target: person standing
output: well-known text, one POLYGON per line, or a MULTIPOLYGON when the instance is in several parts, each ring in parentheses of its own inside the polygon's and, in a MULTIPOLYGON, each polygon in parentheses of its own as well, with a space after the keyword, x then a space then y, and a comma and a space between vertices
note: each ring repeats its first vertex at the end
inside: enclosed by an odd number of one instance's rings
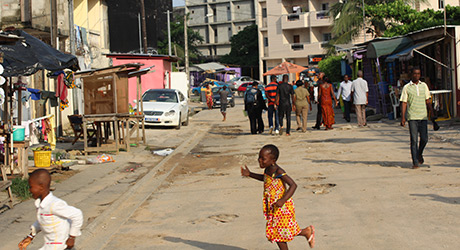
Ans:
POLYGON ((359 70, 357 74, 358 78, 353 81, 352 84, 351 90, 352 94, 359 127, 362 127, 367 125, 365 111, 366 113, 366 107, 368 103, 368 85, 367 81, 362 78, 363 76, 363 71, 359 70))
POLYGON ((320 99, 318 94, 322 84, 325 73, 324 72, 320 72, 317 79, 316 84, 317 82, 317 86, 315 86, 315 91, 314 89, 315 95, 315 100, 317 104, 317 109, 316 124, 311 128, 319 130, 322 122, 322 113, 320 99))
POLYGON ((351 102, 351 91, 352 83, 349 79, 349 75, 344 75, 344 79, 340 84, 340 86, 337 95, 337 99, 339 99, 341 95, 344 106, 344 119, 348 122, 350 122, 351 102))
POLYGON ((263 133, 264 129, 264 125, 262 117, 262 110, 267 109, 261 92, 258 88, 258 83, 259 82, 255 81, 252 83, 252 87, 247 89, 244 95, 245 110, 248 114, 249 117, 251 134, 263 133))
POLYGON ((206 101, 208 109, 211 110, 213 106, 213 99, 212 90, 210 86, 210 84, 207 84, 205 89, 206 101))
POLYGON ((332 89, 333 88, 328 78, 325 77, 323 81, 324 81, 319 89, 319 95, 321 106, 321 111, 323 123, 326 128, 326 130, 330 130, 333 129, 332 126, 335 122, 335 115, 333 109, 333 104, 332 99, 334 99, 335 106, 336 105, 338 105, 338 101, 337 101, 332 89))
POLYGON ((275 134, 279 134, 279 120, 278 109, 276 105, 275 106, 276 97, 276 93, 278 85, 277 80, 276 82, 277 77, 275 75, 271 75, 270 78, 271 82, 265 87, 265 92, 268 102, 268 114, 269 130, 269 134, 272 134, 273 130, 273 125, 275 130, 275 134), (273 117, 275 121, 273 123, 273 117))
POLYGON ((431 105, 431 97, 429 89, 426 83, 420 81, 421 72, 419 68, 414 67, 412 70, 412 80, 403 87, 400 100, 401 104, 401 126, 405 127, 406 119, 406 110, 407 112, 407 120, 409 124, 411 153, 413 166, 412 169, 418 169, 419 164, 424 164, 423 151, 428 141, 428 131, 427 127, 428 119, 428 109, 431 114, 434 120, 435 119, 432 106, 431 105), (420 134, 420 144, 418 145, 418 137, 420 134))
POLYGON ((221 113, 223 117, 223 120, 221 121, 226 121, 226 111, 228 103, 228 99, 227 99, 229 92, 226 85, 224 85, 224 86, 220 88, 218 94, 219 92, 221 106, 220 109, 221 113))
POLYGON ((308 83, 304 84, 300 79, 296 83, 297 87, 294 91, 295 95, 296 116, 297 126, 298 126, 297 130, 302 130, 302 132, 306 132, 307 128, 307 123, 308 113, 310 109, 311 111, 311 105, 309 92, 307 88, 308 83))
POLYGON ((276 104, 278 107, 279 112, 279 116, 280 130, 281 128, 280 134, 282 133, 283 125, 283 117, 286 116, 286 135, 288 136, 290 135, 291 117, 291 110, 295 111, 295 99, 293 87, 288 83, 288 75, 283 75, 283 82, 278 85, 276 97, 276 104), (292 106, 291 103, 291 98, 292 100, 292 106))

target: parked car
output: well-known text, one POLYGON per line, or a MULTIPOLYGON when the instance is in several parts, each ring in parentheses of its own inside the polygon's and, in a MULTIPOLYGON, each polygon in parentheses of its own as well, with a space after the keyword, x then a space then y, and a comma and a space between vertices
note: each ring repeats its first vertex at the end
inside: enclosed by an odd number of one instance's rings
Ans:
POLYGON ((195 87, 192 89, 192 93, 195 95, 200 95, 201 93, 201 89, 206 87, 207 84, 211 84, 211 88, 214 87, 221 87, 228 84, 221 81, 213 80, 208 80, 210 79, 203 81, 199 86, 195 87))
POLYGON ((238 76, 240 77, 235 77, 225 83, 228 84, 230 89, 235 90, 236 90, 244 83, 252 82, 255 80, 250 77, 246 76, 238 76))
MULTIPOLYGON (((221 105, 219 92, 221 88, 222 87, 215 87, 212 89, 213 99, 213 106, 216 107, 221 105)), ((235 102, 233 92, 229 89, 227 87, 229 94, 228 92, 227 100, 228 104, 232 107, 236 106, 235 105, 235 102)))
POLYGON ((161 126, 173 126, 180 130, 181 125, 187 126, 189 122, 189 108, 187 99, 179 90, 173 89, 149 89, 143 94, 142 99, 146 125, 161 126))
MULTIPOLYGON (((238 95, 241 97, 243 97, 248 87, 248 86, 252 86, 252 82, 250 83, 244 83, 239 87, 237 91, 238 91, 238 95)), ((265 100, 267 99, 265 93, 265 89, 264 85, 260 84, 259 83, 258 87, 261 91, 264 99, 265 100)))

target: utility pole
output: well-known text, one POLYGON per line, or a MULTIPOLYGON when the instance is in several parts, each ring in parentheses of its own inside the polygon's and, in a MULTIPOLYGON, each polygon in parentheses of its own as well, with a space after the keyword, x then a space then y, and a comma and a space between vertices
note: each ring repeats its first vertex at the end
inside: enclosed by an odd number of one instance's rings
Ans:
POLYGON ((185 69, 187 80, 188 82, 189 80, 189 65, 188 48, 188 43, 187 20, 187 13, 185 13, 184 18, 184 44, 185 62, 185 69))
MULTIPOLYGON (((73 13, 74 9, 73 0, 68 0, 68 7, 69 25, 69 29, 70 47, 70 51, 72 55, 76 54, 75 38, 74 25, 74 17, 73 13)), ((73 89, 72 92, 72 96, 73 112, 74 114, 78 114, 78 101, 77 89, 73 89)))
POLYGON ((50 0, 50 12, 51 22, 50 35, 51 45, 53 48, 57 48, 57 30, 58 32, 57 23, 57 0, 50 0))
POLYGON ((167 55, 171 56, 172 55, 171 44, 171 38, 170 21, 170 10, 167 10, 167 23, 168 39, 168 50, 169 54, 167 55))
POLYGON ((366 38, 365 23, 365 4, 364 0, 362 0, 362 3, 363 7, 362 5, 363 11, 363 28, 364 42, 366 42, 366 38))
POLYGON ((141 8, 142 27, 143 45, 144 53, 147 54, 147 35, 146 26, 145 13, 145 9, 144 0, 140 0, 141 8))

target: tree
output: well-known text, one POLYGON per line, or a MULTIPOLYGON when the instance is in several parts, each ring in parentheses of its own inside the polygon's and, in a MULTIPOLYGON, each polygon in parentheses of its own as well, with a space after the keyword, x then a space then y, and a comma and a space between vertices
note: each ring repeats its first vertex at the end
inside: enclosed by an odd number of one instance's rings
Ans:
POLYGON ((234 64, 242 66, 257 66, 259 61, 258 44, 258 39, 257 26, 254 24, 244 28, 243 30, 231 37, 231 50, 229 54, 225 55, 221 58, 221 62, 230 64, 234 64))
POLYGON ((342 55, 337 55, 339 56, 329 56, 319 62, 318 67, 322 72, 324 72, 327 77, 333 82, 337 82, 341 81, 342 76, 341 73, 341 65, 342 55))
MULTIPOLYGON (((366 31, 375 35, 373 36, 379 37, 383 36, 387 28, 388 23, 394 20, 395 16, 406 16, 415 11, 407 4, 412 3, 420 3, 427 2, 427 0, 364 0, 365 19, 363 16, 363 0, 349 0, 347 1, 340 1, 331 6, 329 13, 329 15, 333 18, 332 31, 333 38, 330 43, 333 44, 345 44, 350 43, 353 39, 359 35, 365 24, 366 31), (384 7, 387 11, 387 13, 381 11, 381 13, 377 15, 374 11, 384 6, 392 6, 392 8, 388 7, 389 8, 384 7)), ((405 20, 399 19, 403 24, 405 20)))
MULTIPOLYGON (((183 16, 176 16, 174 21, 170 22, 171 36, 171 43, 172 51, 173 55, 176 47, 177 55, 180 59, 178 63, 183 64, 183 60, 185 59, 184 46, 185 46, 184 39, 184 20, 183 16)), ((201 35, 190 28, 187 29, 188 35, 188 43, 189 57, 191 61, 195 60, 196 62, 202 56, 196 45, 204 41, 204 39, 201 35)), ((158 42, 158 52, 161 54, 168 54, 168 43, 167 28, 163 31, 166 35, 165 36, 166 38, 158 42)))

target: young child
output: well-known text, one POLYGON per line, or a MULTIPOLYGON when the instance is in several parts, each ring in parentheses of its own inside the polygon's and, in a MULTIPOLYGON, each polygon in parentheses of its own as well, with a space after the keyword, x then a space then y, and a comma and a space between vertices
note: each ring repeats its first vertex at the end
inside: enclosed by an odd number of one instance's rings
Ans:
POLYGON ((266 236, 269 241, 277 243, 280 250, 288 249, 287 242, 291 241, 296 236, 305 236, 311 248, 313 248, 315 243, 315 235, 314 226, 310 226, 301 230, 295 219, 295 209, 292 197, 297 187, 295 183, 286 173, 283 169, 276 164, 279 154, 278 148, 274 145, 269 144, 264 146, 260 151, 258 160, 260 167, 264 169, 264 174, 258 174, 251 172, 245 165, 245 168, 241 167, 241 174, 264 182, 264 190, 263 209, 265 217, 267 221, 266 228, 266 236), (286 191, 286 183, 289 187, 286 191))
POLYGON ((81 234, 80 229, 83 222, 83 216, 81 210, 74 207, 70 206, 64 201, 54 196, 50 190, 51 177, 48 171, 44 169, 36 169, 30 176, 28 181, 32 195, 35 200, 35 205, 37 209, 37 220, 31 227, 31 233, 18 244, 19 249, 26 249, 38 232, 44 231, 45 235, 44 234, 45 243, 41 250, 56 249, 71 249, 75 243, 75 238, 81 234))

